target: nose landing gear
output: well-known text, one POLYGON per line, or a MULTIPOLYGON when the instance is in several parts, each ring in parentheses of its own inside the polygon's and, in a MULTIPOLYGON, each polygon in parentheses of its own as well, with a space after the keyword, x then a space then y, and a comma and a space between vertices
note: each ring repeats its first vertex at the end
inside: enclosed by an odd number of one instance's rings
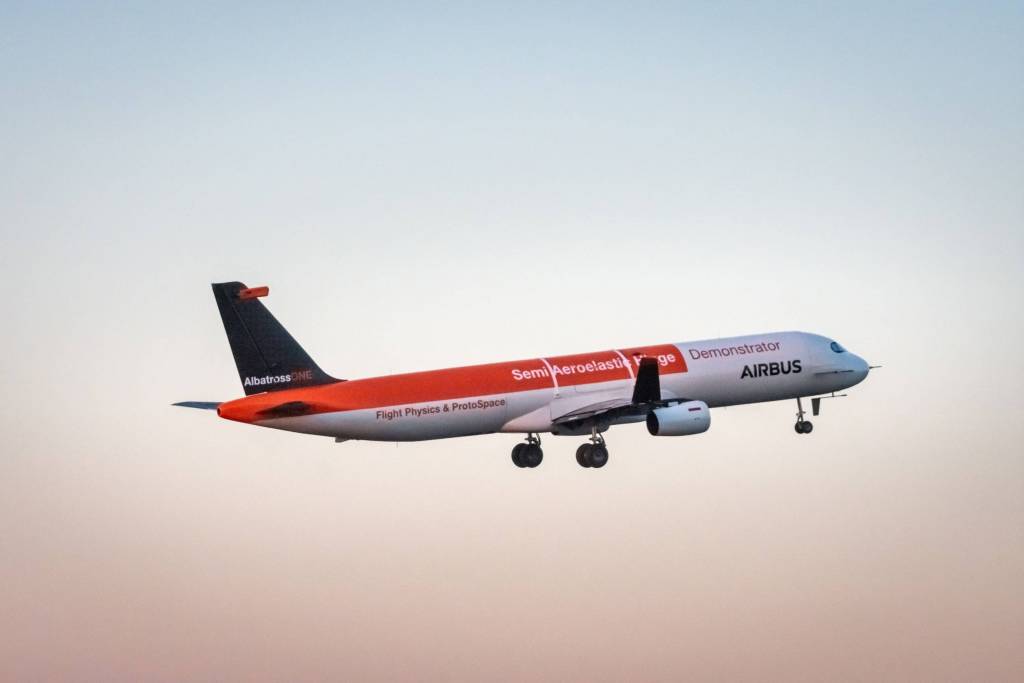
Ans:
POLYGON ((576 458, 579 465, 585 468, 600 468, 607 464, 609 458, 609 454, 603 437, 597 431, 596 426, 592 428, 591 442, 583 444, 577 449, 576 458))
POLYGON ((543 457, 543 453, 539 436, 529 433, 526 442, 517 444, 512 450, 511 458, 513 462, 517 467, 524 468, 534 468, 541 464, 543 457))
POLYGON ((796 415, 798 420, 794 426, 796 433, 801 434, 810 434, 813 429, 813 424, 809 421, 804 419, 805 412, 802 407, 801 398, 797 398, 798 411, 796 415))

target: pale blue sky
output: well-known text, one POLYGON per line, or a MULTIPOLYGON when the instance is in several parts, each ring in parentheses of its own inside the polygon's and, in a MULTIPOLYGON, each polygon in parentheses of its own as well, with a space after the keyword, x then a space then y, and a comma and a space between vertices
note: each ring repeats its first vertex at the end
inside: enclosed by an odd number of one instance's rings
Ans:
POLYGON ((804 678, 1009 680, 1024 675, 1018 644, 1024 637, 1024 472, 1020 402, 1024 228, 1024 8, 1020 3, 650 4, 384 5, 157 5, 0 3, 0 282, 4 296, 4 446, 0 466, 0 601, 0 677, 37 678, 86 671, 98 678, 281 678, 301 659, 305 677, 589 678, 722 679, 804 678), (831 335, 884 369, 821 415, 812 438, 795 440, 789 403, 716 411, 708 435, 677 440, 650 439, 640 426, 611 431, 612 463, 595 478, 572 462, 576 439, 545 439, 545 465, 526 474, 510 465, 511 435, 413 445, 345 444, 239 426, 166 406, 177 399, 225 400, 242 394, 207 284, 232 279, 271 286, 270 307, 328 372, 345 377, 769 330, 799 329, 831 335), (533 659, 522 663, 495 624, 538 635, 533 659), (620 645, 580 655, 585 630, 598 629, 620 645))

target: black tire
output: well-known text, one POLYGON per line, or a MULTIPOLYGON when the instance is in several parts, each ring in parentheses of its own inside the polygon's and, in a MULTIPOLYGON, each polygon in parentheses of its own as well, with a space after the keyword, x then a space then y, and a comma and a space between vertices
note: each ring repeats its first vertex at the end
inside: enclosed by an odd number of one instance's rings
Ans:
POLYGON ((794 426, 796 433, 801 434, 803 433, 803 422, 797 422, 794 426))
POLYGON ((512 450, 512 462, 518 467, 522 468, 526 466, 522 458, 523 451, 527 448, 527 444, 523 443, 518 443, 512 450))
POLYGON ((601 468, 607 464, 609 457, 608 451, 605 445, 601 444, 597 444, 591 448, 588 454, 588 460, 591 467, 596 468, 601 468))
POLYGON ((522 452, 520 458, 524 465, 529 468, 534 468, 541 464, 543 460, 543 452, 540 446, 535 444, 529 444, 522 452))
POLYGON ((810 434, 813 429, 813 424, 809 421, 803 421, 803 434, 810 434))
POLYGON ((591 466, 589 463, 588 453, 591 445, 586 442, 578 447, 576 454, 576 458, 578 463, 581 467, 588 468, 591 466))

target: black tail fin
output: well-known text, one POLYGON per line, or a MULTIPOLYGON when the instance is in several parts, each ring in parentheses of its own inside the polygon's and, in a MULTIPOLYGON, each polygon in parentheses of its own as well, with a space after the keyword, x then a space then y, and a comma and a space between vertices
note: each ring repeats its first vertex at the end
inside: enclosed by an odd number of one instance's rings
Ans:
POLYGON ((214 294, 245 393, 250 394, 333 383, 339 381, 323 372, 295 340, 257 298, 268 294, 268 288, 249 289, 240 282, 212 284, 214 294))

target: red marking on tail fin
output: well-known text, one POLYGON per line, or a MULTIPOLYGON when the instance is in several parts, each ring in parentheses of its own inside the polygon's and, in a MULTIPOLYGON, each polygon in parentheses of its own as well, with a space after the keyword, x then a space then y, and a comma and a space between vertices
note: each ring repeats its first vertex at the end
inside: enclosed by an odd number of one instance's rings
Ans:
POLYGON ((263 297, 267 296, 269 293, 269 286, 261 286, 259 287, 248 288, 239 290, 237 297, 240 300, 245 300, 263 297))

